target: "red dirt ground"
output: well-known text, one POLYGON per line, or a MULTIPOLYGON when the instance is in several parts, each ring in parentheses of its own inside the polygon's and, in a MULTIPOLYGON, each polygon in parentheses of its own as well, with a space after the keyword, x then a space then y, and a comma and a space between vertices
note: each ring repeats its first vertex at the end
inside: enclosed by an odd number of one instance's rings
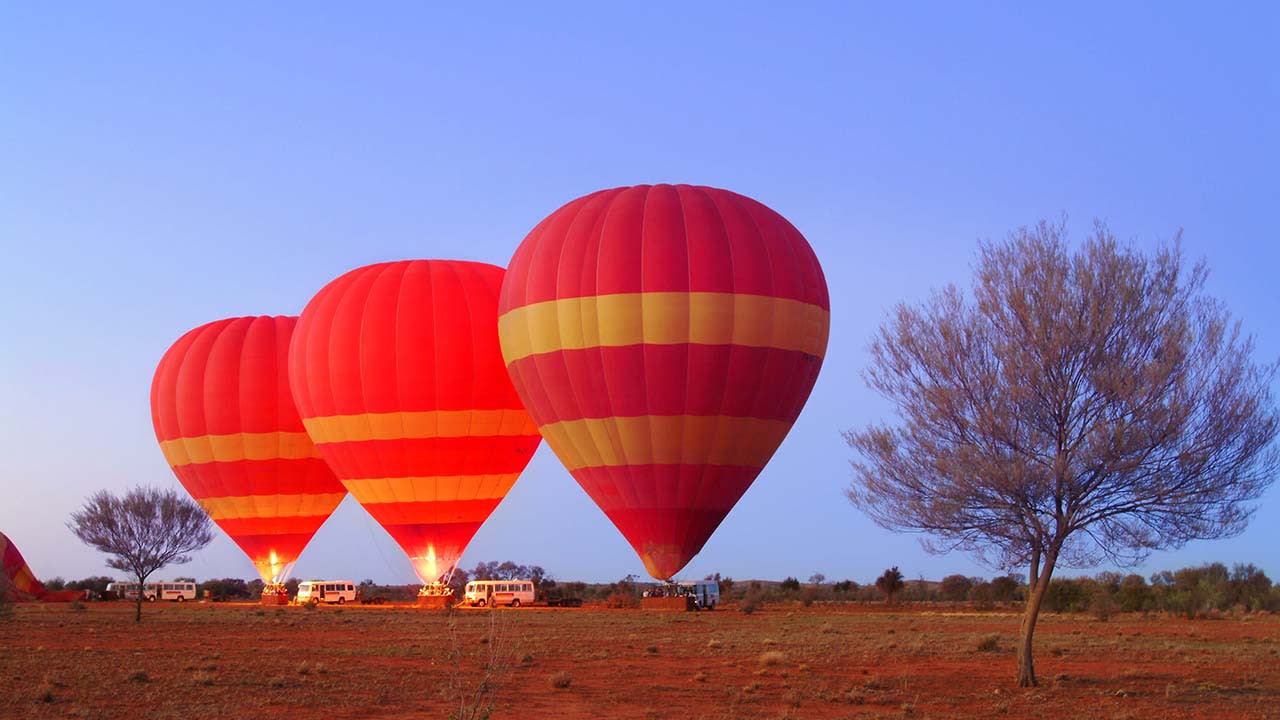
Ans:
POLYGON ((769 606, 750 616, 729 609, 697 614, 601 608, 427 611, 407 607, 283 608, 197 603, 146 606, 140 628, 125 603, 93 603, 80 610, 67 605, 20 605, 0 626, 0 717, 294 718, 449 717, 474 704, 494 703, 493 718, 928 718, 1009 716, 1055 718, 1280 718, 1280 617, 1266 616, 1213 620, 1120 616, 1103 623, 1084 616, 1045 616, 1037 636, 1038 689, 1020 690, 1012 685, 1017 614, 860 606, 769 606), (997 635, 998 650, 979 651, 982 640, 997 635))

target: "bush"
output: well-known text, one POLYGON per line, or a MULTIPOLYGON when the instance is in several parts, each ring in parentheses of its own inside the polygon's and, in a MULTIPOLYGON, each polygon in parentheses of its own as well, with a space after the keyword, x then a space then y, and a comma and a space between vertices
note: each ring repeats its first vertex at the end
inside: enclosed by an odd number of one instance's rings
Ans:
POLYGON ((991 579, 991 584, 993 600, 997 602, 1009 602, 1015 599, 1022 587, 1022 585, 1018 580, 1011 576, 1006 575, 991 579))
POLYGON ((1126 612, 1140 612, 1152 609, 1155 603, 1154 593, 1141 575, 1131 574, 1122 579, 1114 599, 1120 610, 1126 612))
POLYGON ((744 597, 741 603, 740 608, 741 612, 748 615, 752 614, 763 605, 763 593, 757 588, 751 588, 744 597))
POLYGON ((897 565, 887 570, 875 581, 875 586, 884 594, 886 601, 891 603, 896 595, 901 592, 905 585, 902 574, 897 565))
POLYGON ((786 577, 780 584, 781 589, 788 592, 797 591, 800 589, 800 583, 796 577, 786 577))
POLYGON ((565 689, 569 687, 572 681, 571 675, 567 672, 561 671, 551 676, 550 683, 553 688, 560 689, 565 689))
POLYGON ((999 637, 996 635, 990 635, 980 640, 977 646, 977 650, 981 652, 997 652, 1000 650, 999 637))
POLYGON ((762 666, 770 667, 779 665, 783 663, 785 659, 785 655, 779 651, 766 651, 759 656, 759 661, 762 666))
POLYGON ((980 610, 989 610, 994 608, 995 593, 994 592, 993 584, 989 582, 983 582, 976 585, 970 590, 969 597, 973 602, 975 607, 980 610))
POLYGON ((613 609, 625 609, 638 607, 640 603, 633 593, 615 591, 606 598, 606 607, 613 609))
POLYGON ((969 578, 962 575, 956 574, 945 577, 940 583, 939 591, 943 599, 955 603, 961 602, 967 598, 975 583, 969 578))
POLYGON ((817 596, 817 589, 812 587, 808 587, 801 593, 801 602, 804 607, 811 607, 817 596))

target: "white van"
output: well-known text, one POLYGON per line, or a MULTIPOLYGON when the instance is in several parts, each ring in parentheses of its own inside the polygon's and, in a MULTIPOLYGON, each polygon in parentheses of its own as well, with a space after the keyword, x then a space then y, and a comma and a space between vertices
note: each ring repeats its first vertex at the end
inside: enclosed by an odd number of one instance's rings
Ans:
POLYGON ((354 602, 357 598, 357 588, 353 580, 309 580, 300 582, 295 600, 299 604, 317 604, 321 603, 336 604, 344 604, 348 602, 354 602))
POLYGON ((150 595, 146 598, 150 601, 159 600, 182 602, 189 600, 195 600, 197 596, 196 586, 195 582, 170 582, 147 584, 150 595))
MULTIPOLYGON (((197 599, 196 583, 183 581, 184 582, 148 583, 143 588, 143 599, 149 602, 160 600, 183 602, 197 599)), ((136 599, 138 594, 138 584, 131 582, 112 582, 107 585, 106 591, 113 594, 118 598, 132 600, 136 599)))
POLYGON ((713 609, 720 603, 720 594, 718 582, 712 581, 682 581, 677 583, 680 592, 685 595, 692 595, 697 602, 699 609, 713 609))
POLYGON ((511 607, 532 604, 536 598, 533 583, 528 580, 478 580, 470 582, 466 585, 463 603, 472 606, 491 606, 506 605, 511 607))

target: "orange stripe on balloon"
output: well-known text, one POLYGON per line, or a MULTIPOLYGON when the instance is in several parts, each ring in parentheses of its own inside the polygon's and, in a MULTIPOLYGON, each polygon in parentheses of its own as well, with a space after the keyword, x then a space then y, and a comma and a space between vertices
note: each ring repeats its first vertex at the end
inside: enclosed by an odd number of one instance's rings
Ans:
POLYGON ((213 520, 218 521, 230 519, 287 517, 327 515, 340 503, 346 493, 320 493, 316 494, 256 495, 213 497, 202 498, 197 500, 213 520))
POLYGON ((214 462, 230 462, 250 460, 299 459, 321 457, 307 432, 278 432, 225 434, 173 439, 161 442, 161 448, 171 467, 214 462))
POLYGON ((364 508, 381 524, 390 531, 392 526, 413 525, 423 525, 418 530, 426 534, 431 534, 433 526, 463 523, 474 523, 477 528, 492 512, 502 498, 484 499, 432 502, 361 503, 364 508))
MULTIPOLYGON (((298 547, 298 553, 301 548, 327 519, 325 514, 283 517, 256 517, 219 519, 215 522, 238 543, 243 541, 246 537, 287 535, 292 536, 299 536, 302 540, 298 547)), ((285 554, 282 550, 281 555, 285 554)))
POLYGON ((760 468, 765 465, 787 433, 791 422, 748 417, 673 415, 647 415, 626 417, 588 418, 551 423, 541 428, 543 435, 569 471, 590 467, 665 464, 711 464, 760 468))
POLYGON ((349 479, 341 481, 355 498, 363 505, 374 503, 428 502, 440 502, 500 499, 504 497, 519 476, 518 471, 514 473, 417 477, 349 479))
POLYGON ((531 355, 562 350, 647 344, 671 344, 736 345, 794 350, 820 357, 825 353, 829 330, 830 311, 816 305, 787 298, 739 293, 696 292, 645 292, 563 298, 517 307, 499 317, 499 330, 504 358, 507 365, 531 355))
POLYGON ((522 409, 492 409, 488 410, 441 410, 406 412, 369 413, 306 418, 303 422, 315 444, 382 440, 471 437, 522 436, 537 436, 537 427, 522 409))

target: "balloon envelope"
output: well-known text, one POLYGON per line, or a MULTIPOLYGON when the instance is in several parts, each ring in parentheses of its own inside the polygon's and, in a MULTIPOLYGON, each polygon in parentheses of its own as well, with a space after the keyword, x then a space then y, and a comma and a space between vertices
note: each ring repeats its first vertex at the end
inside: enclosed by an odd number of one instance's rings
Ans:
POLYGON ((253 562, 264 582, 282 582, 311 538, 347 494, 311 442, 295 408, 287 379, 287 352, 297 318, 260 316, 218 320, 185 333, 164 355, 156 371, 151 390, 152 420, 161 448, 182 485, 253 562))
POLYGON ((788 221, 762 204, 729 191, 705 187, 659 185, 607 189, 567 203, 533 229, 515 252, 502 287, 499 305, 502 350, 515 388, 553 450, 581 485, 630 542, 654 578, 669 579, 697 553, 774 453, 802 408, 818 376, 829 333, 829 301, 823 273, 807 241, 788 221))
POLYGON ((294 395, 308 431, 341 481, 408 554, 421 581, 433 582, 452 570, 473 535, 507 493, 532 456, 541 438, 515 393, 503 365, 497 338, 497 296, 504 270, 492 265, 463 261, 417 260, 370 265, 349 272, 324 287, 304 309, 289 355, 294 395))

